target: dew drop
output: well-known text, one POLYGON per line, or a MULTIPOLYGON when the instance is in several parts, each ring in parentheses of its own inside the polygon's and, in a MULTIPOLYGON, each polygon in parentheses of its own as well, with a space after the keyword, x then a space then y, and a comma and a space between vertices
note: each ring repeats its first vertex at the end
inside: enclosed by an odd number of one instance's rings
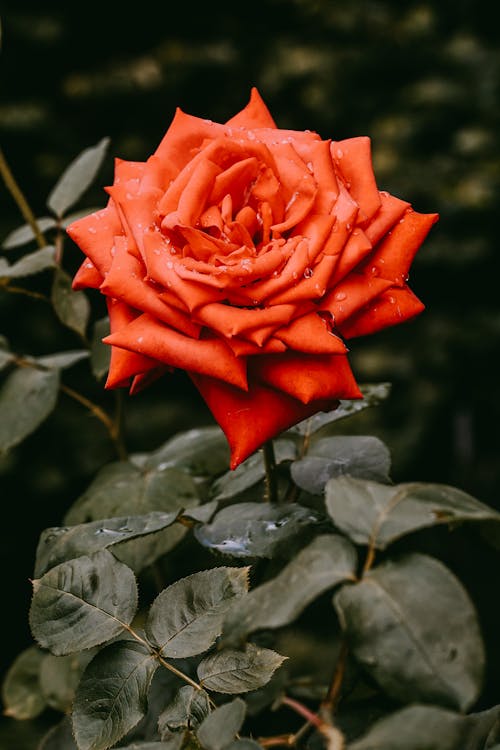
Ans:
POLYGON ((343 156, 344 155, 342 150, 343 149, 339 148, 336 150, 336 154, 337 158, 341 159, 343 156))
POLYGON ((138 344, 141 344, 143 342, 144 338, 141 336, 136 339, 136 340, 138 344))
POLYGON ((168 269, 173 269, 174 265, 172 261, 167 261, 166 265, 168 269))
POLYGON ((304 270, 304 274, 303 274, 305 279, 308 279, 312 277, 314 273, 313 269, 309 267, 308 267, 304 270))
POLYGON ((338 301, 342 301, 346 299, 347 297, 346 293, 342 292, 337 292, 335 295, 335 299, 338 301))
POLYGON ((88 228, 88 232, 92 234, 96 234, 97 232, 96 228, 90 227, 88 228))

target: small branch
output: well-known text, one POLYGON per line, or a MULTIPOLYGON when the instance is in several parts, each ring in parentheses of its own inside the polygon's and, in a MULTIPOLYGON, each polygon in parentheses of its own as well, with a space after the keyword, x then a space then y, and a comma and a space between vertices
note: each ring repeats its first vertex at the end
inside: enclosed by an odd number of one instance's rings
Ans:
POLYGON ((147 648, 153 656, 157 659, 160 664, 191 686, 199 691, 203 690, 202 686, 197 683, 184 673, 165 660, 157 650, 153 648, 149 642, 143 638, 131 627, 123 623, 121 623, 126 631, 129 632, 132 637, 147 648))
POLYGON ((276 462, 273 443, 269 439, 263 446, 263 452, 266 476, 266 500, 271 503, 276 503, 278 499, 277 491, 276 472, 276 462))
POLYGON ((347 664, 348 646, 345 638, 342 642, 339 654, 329 689, 327 694, 321 705, 322 711, 327 711, 331 713, 334 711, 338 703, 347 664))
POLYGON ((6 282, 0 282, 0 288, 2 288, 6 291, 12 293, 19 294, 48 303, 50 303, 49 298, 43 294, 20 287, 11 285, 10 285, 6 279, 6 282))
POLYGON ((44 236, 39 227, 35 217, 25 197, 15 179, 1 149, 0 150, 0 172, 8 190, 18 207, 23 217, 32 229, 39 248, 44 248, 47 244, 44 236))
POLYGON ((373 537, 370 541, 365 560, 362 572, 362 576, 366 574, 371 568, 374 562, 376 552, 375 545, 373 537))
POLYGON ((100 407, 75 390, 61 383, 60 390, 73 399, 87 408, 106 428, 110 437, 114 444, 118 457, 122 460, 127 460, 127 454, 122 442, 119 432, 115 423, 107 413, 100 407))
POLYGON ((257 743, 263 747, 272 747, 281 746, 292 747, 295 743, 294 739, 295 735, 291 734, 286 734, 282 735, 279 735, 267 737, 261 737, 257 738, 257 743))
POLYGON ((314 713, 300 702, 286 696, 284 696, 281 702, 291 708, 307 720, 307 724, 299 731, 302 733, 306 726, 312 726, 326 738, 329 750, 344 750, 345 746, 344 738, 342 734, 337 728, 332 725, 331 721, 323 719, 320 715, 314 713))

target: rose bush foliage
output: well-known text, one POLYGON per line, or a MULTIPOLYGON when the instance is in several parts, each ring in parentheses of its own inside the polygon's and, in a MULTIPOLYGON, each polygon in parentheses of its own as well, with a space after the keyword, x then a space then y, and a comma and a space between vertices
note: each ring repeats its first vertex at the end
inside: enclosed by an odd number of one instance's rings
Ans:
POLYGON ((224 125, 178 112, 155 153, 145 162, 116 161, 115 177, 107 207, 73 223, 67 231, 87 256, 74 279, 74 289, 98 288, 107 298, 112 333, 104 340, 113 347, 107 387, 129 386, 134 393, 171 368, 186 369, 229 440, 233 469, 268 439, 317 411, 334 409, 338 400, 362 397, 349 364, 344 340, 373 332, 412 318, 424 308, 406 284, 413 257, 438 216, 415 212, 408 203, 378 189, 373 172, 369 138, 359 137, 338 141, 323 140, 317 133, 278 129, 255 88, 247 106, 224 125))

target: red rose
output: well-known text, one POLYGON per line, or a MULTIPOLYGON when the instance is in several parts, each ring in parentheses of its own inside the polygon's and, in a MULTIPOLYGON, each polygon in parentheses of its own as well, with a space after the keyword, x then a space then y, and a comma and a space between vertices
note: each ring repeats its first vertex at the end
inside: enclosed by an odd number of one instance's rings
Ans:
POLYGON ((97 288, 107 297, 112 332, 104 341, 113 347, 107 387, 130 386, 133 393, 170 368, 186 369, 228 438, 234 468, 263 443, 291 425, 319 411, 335 408, 338 400, 362 397, 349 365, 344 339, 369 333, 409 319, 424 308, 406 284, 410 262, 438 215, 417 213, 405 202, 377 189, 372 168, 369 138, 359 137, 336 142, 322 140, 318 134, 278 129, 255 88, 247 107, 223 125, 178 112, 156 152, 145 162, 118 161, 107 207, 72 224, 67 231, 87 256, 74 280, 74 289, 97 288))

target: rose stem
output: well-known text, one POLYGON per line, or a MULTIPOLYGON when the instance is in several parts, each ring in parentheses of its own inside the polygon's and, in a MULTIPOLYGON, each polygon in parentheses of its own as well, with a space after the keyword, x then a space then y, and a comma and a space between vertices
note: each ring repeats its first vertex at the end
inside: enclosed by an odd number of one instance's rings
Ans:
POLYGON ((345 638, 342 642, 334 672, 328 692, 321 705, 321 709, 332 713, 336 707, 340 696, 340 692, 345 674, 348 652, 348 646, 345 638))
POLYGON ((23 217, 32 229, 39 248, 44 248, 47 244, 43 234, 40 229, 33 213, 28 203, 14 177, 1 149, 0 150, 0 172, 7 188, 18 207, 23 217))
POLYGON ((263 452, 266 477, 266 488, 265 499, 271 503, 276 503, 278 498, 277 495, 276 470, 276 462, 273 443, 271 439, 263 445, 263 452))

